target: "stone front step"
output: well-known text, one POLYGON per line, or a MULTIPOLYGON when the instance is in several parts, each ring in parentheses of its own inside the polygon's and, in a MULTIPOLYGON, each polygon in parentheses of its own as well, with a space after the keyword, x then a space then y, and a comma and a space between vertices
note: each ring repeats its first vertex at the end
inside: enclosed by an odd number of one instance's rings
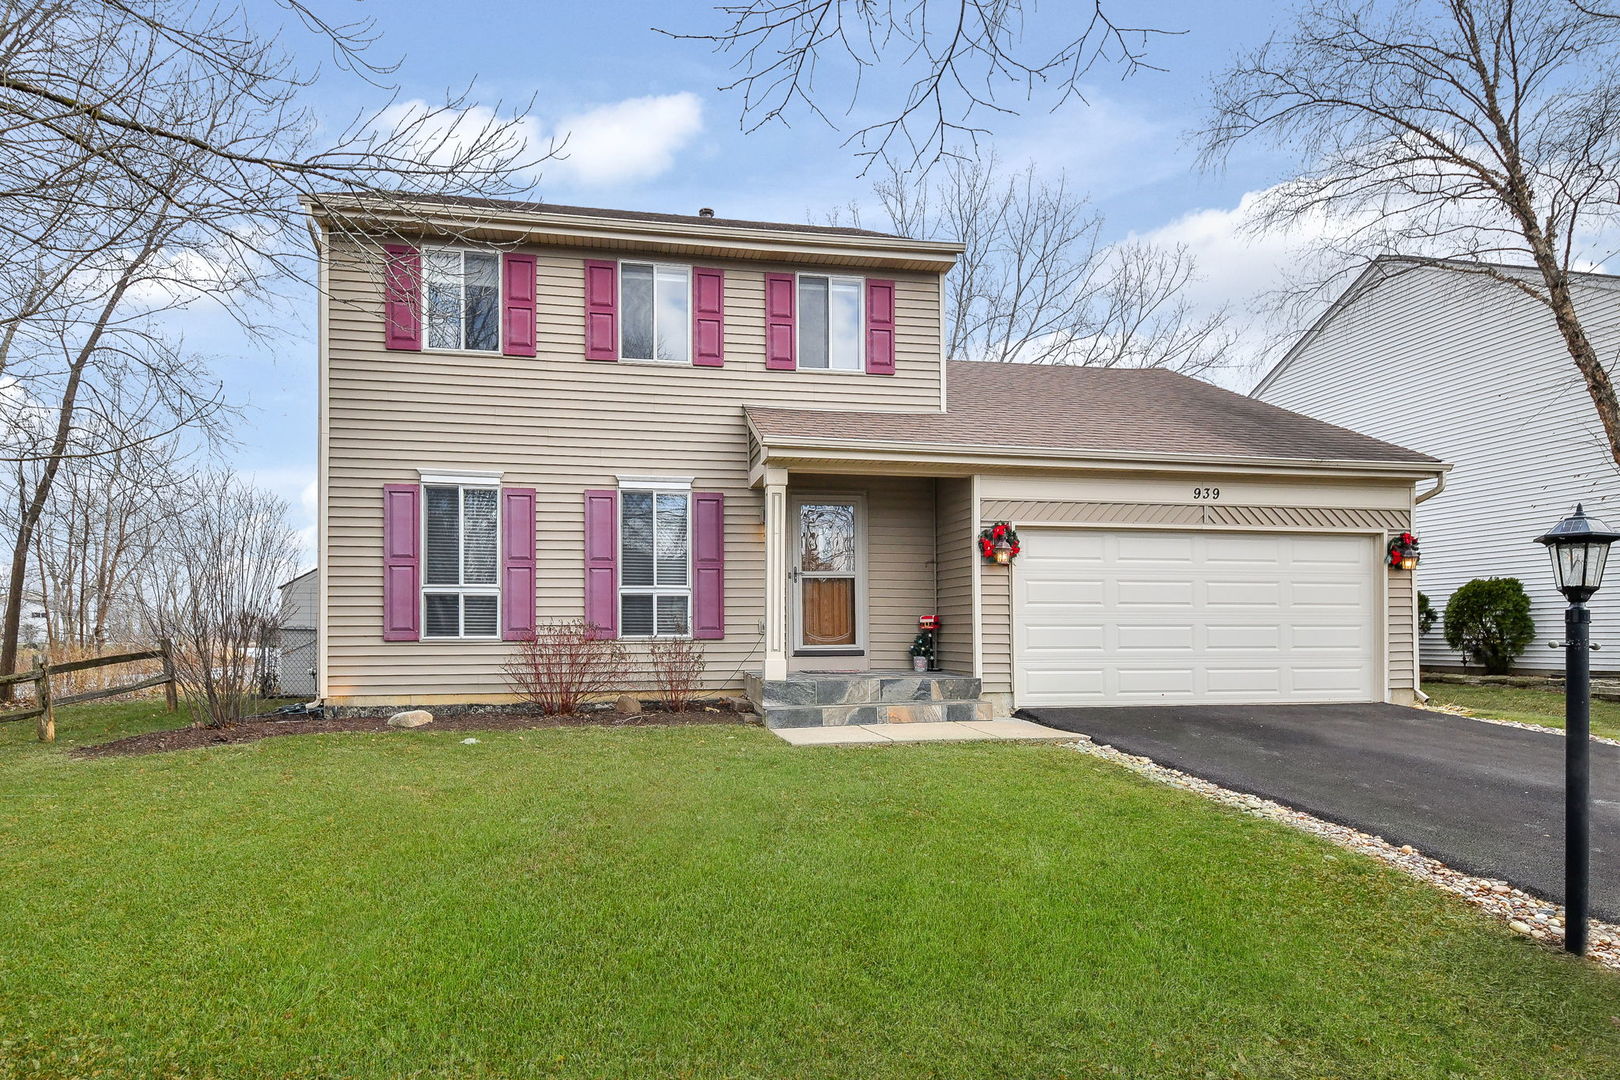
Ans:
POLYGON ((951 673, 882 672, 846 673, 796 673, 783 680, 766 680, 751 674, 747 682, 748 696, 769 727, 835 726, 898 723, 966 722, 995 719, 993 708, 979 700, 981 683, 976 679, 951 673))
POLYGON ((907 704, 761 705, 761 714, 768 728, 819 727, 890 724, 987 721, 996 719, 993 707, 988 703, 975 700, 932 701, 907 704))

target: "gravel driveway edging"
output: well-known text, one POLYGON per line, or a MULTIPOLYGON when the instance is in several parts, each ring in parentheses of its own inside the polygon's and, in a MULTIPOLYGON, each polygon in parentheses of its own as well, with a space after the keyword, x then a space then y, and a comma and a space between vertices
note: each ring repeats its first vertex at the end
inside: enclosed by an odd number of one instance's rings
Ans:
MULTIPOLYGON (((1437 712, 1496 725, 1553 734, 1563 736, 1567 734, 1566 729, 1503 719, 1477 714, 1465 707, 1450 705, 1418 704, 1413 706, 1426 711, 1437 712)), ((1593 741, 1612 746, 1620 746, 1620 740, 1597 735, 1590 735, 1593 741)))
MULTIPOLYGON (((1080 735, 1063 745, 1123 767, 1156 782, 1186 790, 1260 818, 1284 824, 1322 838, 1338 846, 1376 858, 1413 877, 1456 895, 1517 932, 1550 947, 1562 949, 1565 909, 1501 881, 1472 876, 1453 869, 1410 846, 1394 846, 1380 837, 1327 821, 1258 796, 1241 793, 1080 735)), ((1589 926, 1588 958, 1615 970, 1620 970, 1620 926, 1591 919, 1589 926)), ((1502 721, 1487 721, 1545 731, 1556 730, 1502 721)))

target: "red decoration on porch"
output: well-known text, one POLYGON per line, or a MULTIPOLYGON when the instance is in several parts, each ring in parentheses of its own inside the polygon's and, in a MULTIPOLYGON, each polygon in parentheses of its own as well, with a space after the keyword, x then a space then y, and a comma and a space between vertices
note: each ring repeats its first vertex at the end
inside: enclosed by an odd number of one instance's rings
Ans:
POLYGON ((1000 521, 979 533, 978 544, 981 556, 987 561, 1002 564, 1009 564, 1020 553, 1021 549, 1017 533, 1008 522, 1000 521))
POLYGON ((1390 540, 1387 550, 1387 564, 1389 568, 1409 570, 1415 569, 1421 557, 1418 541, 1412 532, 1404 532, 1390 540))

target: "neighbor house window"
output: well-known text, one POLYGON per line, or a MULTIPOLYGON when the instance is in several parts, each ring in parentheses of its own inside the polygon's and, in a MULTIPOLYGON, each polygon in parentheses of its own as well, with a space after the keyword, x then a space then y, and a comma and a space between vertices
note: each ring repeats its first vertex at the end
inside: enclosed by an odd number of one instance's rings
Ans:
POLYGON ((863 279, 800 274, 798 281, 798 368, 863 371, 861 334, 863 279))
POLYGON ((690 269, 684 266, 623 262, 620 266, 620 356, 624 359, 654 360, 686 363, 690 361, 691 305, 690 269))
POLYGON ((424 543, 425 563, 423 570, 424 638, 493 638, 498 636, 499 585, 497 540, 498 488, 494 486, 424 484, 424 543))
POLYGON ((620 495, 620 636, 625 637, 681 637, 690 634, 690 493, 680 492, 623 490, 620 495))
POLYGON ((428 248, 423 251, 423 271, 427 325, 427 343, 430 348, 499 351, 499 261, 496 253, 447 248, 428 248))

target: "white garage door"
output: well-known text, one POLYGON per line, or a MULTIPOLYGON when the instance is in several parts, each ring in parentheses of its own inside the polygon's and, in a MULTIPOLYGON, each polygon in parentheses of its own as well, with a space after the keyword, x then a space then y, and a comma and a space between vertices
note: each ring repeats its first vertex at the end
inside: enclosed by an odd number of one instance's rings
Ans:
POLYGON ((1013 576, 1015 692, 1019 705, 1376 701, 1375 551, 1370 537, 1296 534, 1138 532, 1029 528, 1013 576))

